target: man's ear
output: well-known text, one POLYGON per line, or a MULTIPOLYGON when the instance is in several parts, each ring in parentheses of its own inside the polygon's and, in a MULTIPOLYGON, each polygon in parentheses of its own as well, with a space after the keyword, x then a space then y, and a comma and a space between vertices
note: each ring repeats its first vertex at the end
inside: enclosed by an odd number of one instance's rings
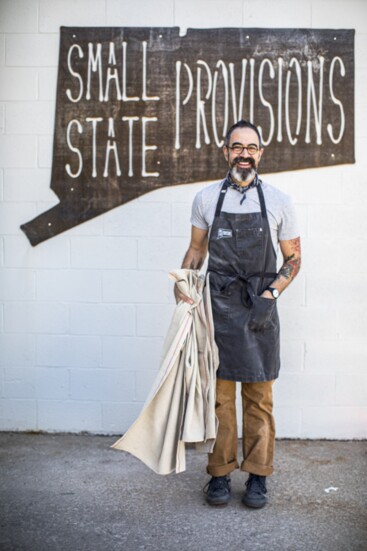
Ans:
POLYGON ((228 153, 228 149, 224 144, 223 149, 223 153, 226 160, 228 162, 229 157, 228 153))

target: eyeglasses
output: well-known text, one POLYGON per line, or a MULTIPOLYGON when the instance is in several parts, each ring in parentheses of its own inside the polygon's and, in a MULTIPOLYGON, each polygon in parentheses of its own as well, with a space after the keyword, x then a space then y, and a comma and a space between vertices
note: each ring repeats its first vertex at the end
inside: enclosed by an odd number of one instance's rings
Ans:
POLYGON ((247 146, 244 146, 240 144, 236 144, 233 146, 227 146, 228 149, 232 150, 234 154, 239 155, 241 155, 245 149, 246 149, 249 154, 251 155, 255 155, 259 150, 258 146, 255 144, 251 144, 247 146))

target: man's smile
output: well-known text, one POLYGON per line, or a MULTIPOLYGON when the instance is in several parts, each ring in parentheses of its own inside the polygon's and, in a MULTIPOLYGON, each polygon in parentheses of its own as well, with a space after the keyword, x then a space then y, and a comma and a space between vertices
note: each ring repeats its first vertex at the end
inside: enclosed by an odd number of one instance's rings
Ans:
POLYGON ((242 169, 246 169, 253 168, 255 167, 255 163, 254 159, 250 158, 246 158, 241 157, 234 159, 234 160, 232 164, 242 169))

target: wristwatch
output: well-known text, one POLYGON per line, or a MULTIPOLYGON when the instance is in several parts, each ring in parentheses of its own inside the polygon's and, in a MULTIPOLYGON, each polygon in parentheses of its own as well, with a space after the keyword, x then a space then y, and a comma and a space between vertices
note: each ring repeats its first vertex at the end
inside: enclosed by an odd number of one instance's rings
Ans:
POLYGON ((277 299, 279 297, 280 293, 276 288, 269 287, 265 290, 272 292, 271 293, 274 299, 277 299))

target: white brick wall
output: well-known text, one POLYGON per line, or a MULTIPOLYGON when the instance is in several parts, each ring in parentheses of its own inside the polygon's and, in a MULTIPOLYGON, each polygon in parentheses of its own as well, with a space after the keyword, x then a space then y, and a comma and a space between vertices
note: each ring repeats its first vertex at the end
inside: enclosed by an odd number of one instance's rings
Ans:
POLYGON ((175 18, 174 25, 181 27, 181 33, 185 34, 187 28, 211 28, 234 27, 241 26, 243 21, 243 7, 244 3, 240 0, 208 0, 200 0, 200 4, 195 0, 175 0, 174 4, 175 10, 175 18))
POLYGON ((158 26, 163 27, 168 26, 172 26, 176 23, 174 20, 175 7, 176 2, 169 0, 156 0, 152 2, 144 0, 135 0, 133 4, 129 2, 122 2, 119 0, 108 0, 106 8, 106 26, 116 26, 117 20, 123 27, 128 20, 127 26, 158 26))
POLYGON ((4 134, 5 132, 5 106, 4 104, 0 104, 0 134, 4 134))
POLYGON ((5 63, 5 35, 1 34, 0 35, 0 66, 3 66, 5 63))
POLYGON ((106 17, 106 0, 93 0, 92 5, 90 1, 86 0, 51 0, 39 0, 39 33, 58 33, 60 26, 104 26, 106 17))
POLYGON ((6 106, 5 125, 7 135, 31 135, 35 134, 40 135, 48 135, 52 134, 54 126, 54 119, 55 107, 54 102, 50 101, 44 101, 40 102, 16 102, 10 103, 6 106))
POLYGON ((59 335, 45 334, 37 337, 36 342, 36 364, 40 366, 51 367, 88 368, 97 368, 101 366, 102 360, 102 342, 100 336, 70 335, 59 335))
POLYGON ((251 27, 261 27, 282 28, 286 27, 305 28, 310 28, 312 25, 312 2, 294 2, 287 0, 279 0, 272 2, 265 0, 259 0, 255 3, 250 0, 244 0, 245 11, 244 20, 244 25, 251 27))
POLYGON ((20 67, 5 67, 0 68, 0 101, 31 100, 37 100, 37 73, 35 69, 20 67))
MULTIPOLYGON (((32 168, 37 166, 37 140, 35 136, 18 136, 1 134, 0 137, 0 165, 4 168, 32 168), (20 156, 20 150, 22 153, 20 156)), ((6 76, 3 77, 0 69, 0 83, 2 78, 6 78, 6 76)))
POLYGON ((57 60, 59 44, 59 38, 57 34, 35 34, 14 34, 7 36, 6 43, 6 64, 12 66, 19 66, 19 67, 36 65, 39 66, 51 67, 57 65, 54 60, 57 60))
POLYGON ((358 33, 366 33, 367 9, 367 3, 363 0, 351 0, 347 2, 344 0, 312 0, 312 19, 313 27, 318 28, 355 28, 358 33))
POLYGON ((366 242, 367 228, 367 1, 358 0, 218 0, 0 0, 0 290, 0 430, 88 431, 120 434, 134 421, 140 410, 158 370, 164 336, 174 307, 172 287, 166 272, 180 265, 189 240, 191 201, 204 182, 157 190, 32 248, 18 226, 59 202, 49 186, 50 182, 59 37, 59 26, 180 26, 183 35, 188 27, 273 27, 356 28, 355 84, 356 88, 356 164, 270 175, 266 179, 295 198, 303 241, 303 270, 280 301, 282 372, 274 388, 278 437, 327 438, 358 438, 367 437, 366 348, 367 321, 364 278, 367 268, 366 242))
POLYGON ((39 4, 39 0, 2 0, 1 5, 0 32, 9 33, 38 33, 39 29, 38 24, 39 4))

